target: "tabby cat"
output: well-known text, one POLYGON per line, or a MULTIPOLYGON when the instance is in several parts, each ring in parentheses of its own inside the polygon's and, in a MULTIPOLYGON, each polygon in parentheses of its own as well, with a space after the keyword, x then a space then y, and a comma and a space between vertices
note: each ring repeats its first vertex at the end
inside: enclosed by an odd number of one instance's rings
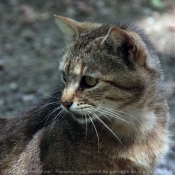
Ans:
POLYGON ((167 153, 169 145, 169 134, 168 127, 169 113, 163 83, 163 75, 159 60, 154 50, 153 46, 147 38, 138 28, 133 25, 120 23, 103 25, 96 23, 86 22, 80 23, 68 18, 55 15, 57 24, 65 35, 67 40, 66 53, 61 60, 59 68, 64 86, 62 94, 60 94, 61 86, 56 87, 58 90, 50 97, 44 100, 39 104, 18 116, 0 119, 0 175, 15 174, 64 174, 68 173, 73 174, 154 174, 154 169, 160 158, 167 153))

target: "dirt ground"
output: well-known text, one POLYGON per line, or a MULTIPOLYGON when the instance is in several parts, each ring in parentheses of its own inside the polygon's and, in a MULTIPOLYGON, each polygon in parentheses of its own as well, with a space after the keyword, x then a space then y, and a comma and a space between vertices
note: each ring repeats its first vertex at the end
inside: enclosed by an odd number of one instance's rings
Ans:
MULTIPOLYGON (((0 3, 0 116, 7 116, 12 115, 19 111, 24 110, 41 99, 52 93, 52 91, 56 85, 60 80, 59 73, 57 69, 60 57, 64 54, 64 42, 62 34, 54 22, 54 14, 70 17, 79 21, 87 21, 107 23, 119 21, 124 21, 137 24, 149 37, 156 47, 161 60, 163 69, 165 73, 165 81, 169 95, 169 100, 170 112, 173 118, 175 115, 175 60, 175 0, 159 0, 157 5, 150 0, 134 0, 130 1, 124 0, 86 0, 82 1, 74 0, 61 0, 57 1, 39 0, 1 0, 0 3)), ((166 159, 162 160, 161 164, 157 170, 157 174, 173 174, 173 167, 175 167, 175 145, 166 159)))

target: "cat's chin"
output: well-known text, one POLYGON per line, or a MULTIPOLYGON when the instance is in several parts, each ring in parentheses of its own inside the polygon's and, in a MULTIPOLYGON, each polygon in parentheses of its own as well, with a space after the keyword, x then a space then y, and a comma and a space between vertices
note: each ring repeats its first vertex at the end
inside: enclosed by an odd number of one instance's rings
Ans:
POLYGON ((77 119, 85 120, 86 117, 89 118, 89 116, 84 117, 86 116, 79 114, 76 113, 72 114, 73 117, 77 119))
POLYGON ((78 123, 82 124, 86 124, 95 120, 95 118, 91 116, 87 115, 77 114, 73 113, 75 114, 72 114, 72 116, 77 122, 78 120, 78 123))

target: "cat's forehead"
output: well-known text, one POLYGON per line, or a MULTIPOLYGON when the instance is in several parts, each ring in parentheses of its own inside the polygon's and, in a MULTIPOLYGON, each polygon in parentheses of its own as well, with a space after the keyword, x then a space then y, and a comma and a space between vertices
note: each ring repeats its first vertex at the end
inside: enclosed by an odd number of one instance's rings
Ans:
POLYGON ((98 76, 105 75, 112 71, 115 71, 115 69, 123 64, 121 57, 121 55, 117 54, 113 55, 105 45, 101 44, 104 38, 103 36, 105 33, 104 31, 99 34, 96 37, 94 33, 98 33, 95 31, 91 33, 80 37, 78 41, 74 42, 74 44, 69 47, 66 54, 64 55, 62 60, 60 63, 60 70, 72 74, 70 73, 81 75, 87 75, 91 76, 94 75, 98 76))
POLYGON ((65 55, 60 63, 59 69, 64 72, 70 74, 74 74, 82 76, 85 75, 94 77, 98 78, 103 76, 107 76, 114 73, 114 72, 118 70, 119 67, 121 67, 119 61, 121 60, 116 61, 116 58, 112 56, 107 55, 107 53, 103 52, 103 54, 101 50, 96 50, 94 53, 94 51, 87 53, 86 54, 83 50, 81 54, 74 54, 68 53, 65 55))
POLYGON ((91 60, 87 58, 87 55, 81 54, 73 55, 69 53, 65 55, 60 63, 59 69, 62 71, 72 74, 81 75, 89 74, 93 72, 89 71, 93 69, 93 65, 91 64, 91 60))

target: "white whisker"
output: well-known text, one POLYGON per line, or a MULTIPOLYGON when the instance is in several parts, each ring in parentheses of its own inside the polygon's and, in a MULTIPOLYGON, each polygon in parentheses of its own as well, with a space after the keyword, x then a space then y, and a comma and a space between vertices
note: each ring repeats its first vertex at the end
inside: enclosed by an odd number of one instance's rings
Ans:
POLYGON ((104 112, 94 108, 94 110, 95 110, 100 113, 112 123, 112 120, 103 113, 104 112))
POLYGON ((124 146, 120 139, 119 138, 109 127, 109 126, 106 125, 100 118, 101 117, 97 117, 99 116, 95 114, 97 113, 92 112, 94 113, 92 113, 95 118, 99 121, 112 133, 122 145, 123 146, 124 146))
POLYGON ((52 104, 59 104, 60 102, 61 101, 57 101, 55 102, 51 102, 40 106, 38 110, 36 111, 39 111, 43 109, 43 108, 52 104))
POLYGON ((55 122, 55 121, 64 111, 62 108, 60 112, 59 110, 59 112, 51 121, 51 122, 55 122))
POLYGON ((137 118, 130 114, 123 111, 116 110, 104 107, 99 107, 101 108, 105 110, 106 110, 116 113, 116 111, 119 115, 124 114, 134 119, 136 120, 134 121, 136 121, 140 124, 142 124, 137 118), (120 113, 122 114, 119 114, 120 113))
MULTIPOLYGON (((50 113, 42 119, 39 123, 41 123, 43 120, 45 120, 47 117, 49 118, 50 116, 48 117, 48 115, 52 115, 50 113)), ((44 106, 47 106, 47 105, 44 105, 44 106)), ((44 126, 45 126, 46 122, 45 123, 44 126)), ((40 110, 42 110, 41 108, 40 110)), ((50 103, 51 104, 51 103, 50 103)), ((43 107, 44 108, 44 107, 43 107)))
POLYGON ((90 118, 90 114, 88 114, 89 117, 92 123, 96 133, 98 141, 98 152, 99 150, 99 137, 98 132, 94 123, 91 117, 90 118))
POLYGON ((122 115, 112 111, 106 110, 99 108, 98 109, 99 113, 100 111, 104 113, 105 114, 117 119, 125 122, 129 124, 129 123, 132 124, 134 123, 130 122, 129 122, 122 118, 120 117, 124 117, 122 115))
POLYGON ((46 96, 50 97, 54 99, 60 100, 60 98, 57 98, 43 92, 39 91, 38 92, 46 96))
POLYGON ((86 126, 86 137, 87 135, 88 130, 87 125, 88 127, 87 117, 88 116, 84 115, 85 116, 86 126))
MULTIPOLYGON (((112 109, 104 107, 99 107, 105 110, 112 111, 119 114, 120 112, 121 114, 119 115, 123 114, 130 117, 134 119, 134 121, 138 122, 141 126, 145 126, 147 124, 143 123, 135 117, 132 115, 126 112, 112 109)), ((136 127, 138 126, 136 125, 135 125, 136 127)), ((134 122, 129 122, 132 123, 134 122)), ((134 107, 133 109, 135 109, 134 107)), ((137 110, 138 110, 138 109, 137 108, 137 110)))
POLYGON ((57 107, 57 108, 52 110, 52 112, 47 115, 43 120, 46 118, 48 119, 45 121, 44 127, 45 126, 48 120, 52 114, 61 108, 61 106, 57 107))
POLYGON ((52 118, 52 122, 51 120, 52 124, 49 130, 48 135, 54 126, 56 122, 56 121, 59 117, 60 116, 61 116, 64 111, 63 108, 56 116, 56 118, 55 116, 53 120, 52 118))

